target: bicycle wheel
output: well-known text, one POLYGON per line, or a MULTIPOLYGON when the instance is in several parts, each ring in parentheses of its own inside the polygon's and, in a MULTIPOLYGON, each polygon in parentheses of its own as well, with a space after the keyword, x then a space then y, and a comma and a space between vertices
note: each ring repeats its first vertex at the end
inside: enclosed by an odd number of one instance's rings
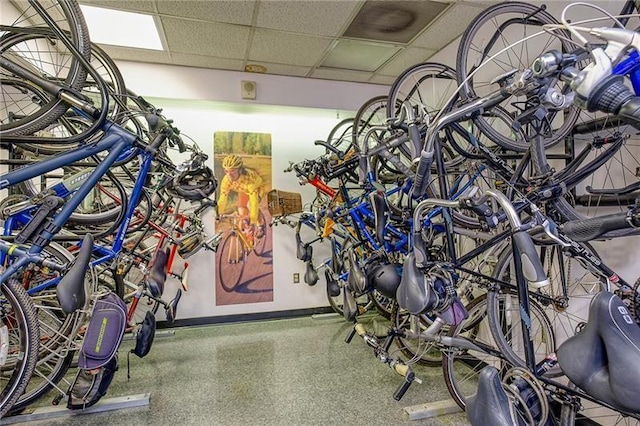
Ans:
MULTIPOLYGON (((457 82, 461 85, 460 94, 463 99, 472 99, 484 96, 497 90, 498 86, 490 83, 493 79, 515 69, 521 71, 529 67, 538 56, 553 49, 563 52, 569 52, 575 49, 573 44, 551 34, 541 32, 543 24, 557 24, 556 19, 545 11, 544 7, 518 2, 505 2, 486 9, 474 19, 463 34, 458 49, 456 64, 457 82), (541 34, 531 39, 526 38, 537 33, 541 34), (493 55, 497 57, 489 60, 493 55)), ((545 135, 544 145, 548 147, 558 142, 571 131, 579 113, 579 109, 573 106, 563 111, 549 111, 540 131, 545 135)), ((482 116, 473 120, 477 126, 494 141, 505 148, 516 151, 525 151, 528 147, 527 142, 515 137, 511 133, 495 129, 482 116)), ((525 102, 521 102, 512 97, 504 101, 501 105, 515 116, 522 111, 538 104, 540 99, 532 97, 525 102)), ((566 94, 569 88, 563 84, 558 83, 554 87, 566 94)), ((569 38, 568 32, 561 32, 565 37, 569 38)))
MULTIPOLYGON (((326 142, 340 151, 345 154, 350 151, 352 151, 354 146, 352 137, 353 133, 354 118, 347 118, 342 120, 333 127, 328 136, 326 142)), ((332 153, 327 149, 327 155, 332 153)))
POLYGON ((268 225, 264 214, 261 208, 259 211, 258 225, 256 226, 260 229, 254 229, 254 244, 253 249, 257 256, 263 256, 266 252, 267 247, 266 246, 268 238, 268 234, 271 228, 268 225), (258 235, 255 234, 258 231, 258 235))
MULTIPOLYGON (((580 399, 578 404, 563 404, 561 409, 560 422, 561 426, 571 426, 585 424, 589 424, 625 426, 638 426, 640 422, 639 420, 626 416, 585 399, 580 399)), ((569 382, 569 388, 576 389, 577 387, 569 382)))
MULTIPOLYGON (((130 179, 130 172, 122 172, 118 169, 114 169, 105 175, 76 209, 67 223, 67 229, 79 231, 79 229, 90 230, 94 233, 104 231, 105 227, 111 228, 117 226, 124 214, 122 200, 127 200, 131 197, 126 191, 124 183, 130 188, 134 186, 130 179)), ((97 159, 90 158, 71 166, 65 166, 50 173, 21 183, 16 186, 23 193, 30 198, 36 197, 44 191, 61 182, 66 182, 65 188, 74 191, 95 168, 97 159), (69 189, 66 185, 72 185, 69 189), (83 163, 87 166, 79 165, 83 163)), ((23 150, 15 150, 15 159, 31 161, 39 161, 38 154, 23 150)), ((68 193, 63 190, 62 196, 71 196, 72 192, 68 193)))
MULTIPOLYGON (((609 116, 596 120, 593 115, 585 113, 581 118, 569 140, 576 153, 574 166, 565 168, 556 160, 548 160, 546 151, 537 137, 532 140, 532 162, 537 176, 549 175, 554 170, 559 170, 552 174, 549 183, 562 183, 567 189, 567 194, 563 197, 556 198, 547 202, 558 215, 561 221, 576 220, 613 213, 626 212, 635 202, 640 193, 640 140, 635 129, 622 123, 614 117, 609 116)), ((621 229, 604 234, 601 238, 611 238, 638 234, 636 229, 621 229)))
MULTIPOLYGON (((442 366, 442 353, 435 343, 398 336, 394 341, 402 353, 409 358, 410 362, 415 362, 422 365, 437 367, 442 366)), ((392 313, 391 320, 395 328, 399 330, 411 328, 412 315, 407 311, 395 304, 395 308, 392 313)), ((419 315, 417 319, 420 331, 426 330, 433 322, 427 315, 419 315)))
MULTIPOLYGON (((576 259, 565 255, 558 245, 536 246, 550 284, 530 293, 530 303, 545 314, 538 319, 538 324, 545 326, 537 329, 533 326, 531 333, 534 339, 536 360, 539 361, 549 354, 555 352, 555 348, 577 331, 588 320, 588 307, 592 299, 601 289, 601 280, 588 270, 576 259), (542 320, 548 321, 549 330, 542 320)), ((496 342, 505 355, 514 365, 524 366, 524 354, 522 350, 522 332, 520 319, 518 297, 513 291, 504 290, 504 292, 489 291, 489 317, 496 342)), ((508 247, 500 256, 496 265, 494 277, 505 282, 515 283, 515 275, 513 266, 511 249, 508 247)), ((597 257, 595 250, 587 245, 592 255, 597 257)))
MULTIPOLYGON (((490 311, 488 298, 488 294, 477 298, 467 306, 469 318, 456 327, 452 327, 449 332, 449 337, 464 337, 482 348, 481 351, 451 347, 443 350, 443 370, 445 382, 450 394, 456 403, 464 410, 467 398, 476 393, 478 385, 478 375, 485 366, 492 366, 503 372, 512 366, 500 350, 492 334, 488 311, 490 311)), ((537 330, 535 336, 552 336, 551 329, 544 314, 535 303, 532 303, 530 312, 533 330, 537 330)))
MULTIPOLYGON (((386 111, 387 119, 394 120, 401 114, 404 102, 408 102, 418 118, 422 117, 426 126, 430 125, 435 117, 443 109, 447 110, 457 100, 456 89, 457 88, 455 70, 443 64, 431 62, 426 62, 414 65, 403 72, 394 82, 389 92, 386 111)), ((444 164, 448 167, 460 163, 463 158, 457 155, 448 158, 444 164)), ((410 140, 401 150, 412 161, 411 155, 410 140)))
POLYGON ((40 336, 37 315, 33 304, 26 292, 16 281, 0 284, 0 303, 2 307, 0 311, 0 330, 8 339, 6 352, 7 359, 0 368, 0 419, 6 414, 25 389, 33 373, 37 361, 40 336))
MULTIPOLYGON (((54 287, 31 293, 30 296, 35 306, 40 333, 40 344, 37 363, 27 387, 12 408, 12 412, 23 409, 47 393, 61 382, 71 364, 74 353, 78 346, 79 330, 85 324, 86 314, 82 309, 66 315, 60 307, 54 287)), ((48 268, 34 265, 29 271, 20 274, 17 278, 23 287, 31 290, 36 288, 59 275, 48 268)), ((72 261, 75 257, 66 250, 54 242, 44 248, 42 255, 50 261, 61 265, 72 261)))
MULTIPOLYGON (((353 126, 353 139, 356 152, 362 152, 366 144, 368 152, 396 137, 403 137, 404 132, 399 129, 392 130, 386 126, 387 120, 387 107, 388 95, 382 95, 371 98, 362 105, 356 114, 353 126), (385 126, 373 131, 372 126, 385 126)), ((402 170, 411 170, 412 164, 408 142, 398 147, 387 148, 387 152, 369 156, 370 165, 376 181, 382 183, 396 182, 408 176, 402 170)))
POLYGON ((232 292, 241 281, 242 276, 245 264, 246 255, 241 238, 238 236, 236 231, 232 230, 224 238, 220 246, 219 253, 217 253, 217 269, 219 282, 224 291, 228 292, 232 292))
MULTIPOLYGON (((19 143, 20 148, 36 153, 41 157, 63 153, 78 146, 77 142, 63 143, 65 138, 76 136, 90 128, 91 122, 83 115, 74 115, 74 111, 70 110, 57 120, 35 133, 35 136, 41 136, 48 139, 55 138, 57 143, 19 143)), ((112 59, 98 45, 92 44, 91 65, 106 85, 110 97, 108 118, 119 124, 124 123, 126 117, 122 112, 127 110, 126 101, 123 97, 127 92, 123 77, 112 59)), ((89 76, 82 87, 82 95, 91 100, 94 107, 101 109, 102 105, 99 85, 94 81, 94 77, 89 76)), ((47 39, 43 35, 22 35, 22 38, 32 38, 34 43, 43 44, 39 39, 47 39)), ((95 141, 99 140, 103 135, 103 131, 97 131, 84 142, 95 141)), ((32 98, 32 102, 45 102, 48 96, 44 95, 37 100, 32 98)))
POLYGON ((374 289, 369 295, 372 303, 378 313, 382 316, 387 319, 391 319, 392 314, 397 304, 395 299, 387 297, 378 291, 374 289))
MULTIPOLYGON (((11 32, 3 32, 0 36, 0 52, 2 56, 49 80, 62 82, 71 89, 80 90, 83 86, 87 73, 67 47, 53 36, 40 15, 27 2, 20 2, 18 7, 25 7, 18 11, 19 17, 12 22, 3 22, 3 24, 12 25, 11 32), (29 42, 14 44, 12 37, 35 31, 31 27, 38 27, 50 34, 48 43, 37 43, 29 42)), ((57 99, 51 99, 43 103, 16 104, 12 99, 3 93, 1 104, 6 105, 0 111, 0 135, 29 135, 46 127, 63 115, 68 108, 66 103, 57 99)), ((85 59, 90 60, 90 42, 88 29, 76 0, 60 0, 40 3, 56 23, 68 36, 74 45, 85 59)), ((11 72, 2 68, 1 77, 12 76, 11 72)))
POLYGON ((483 295, 466 306, 469 316, 466 320, 457 326, 449 329, 448 336, 467 339, 487 349, 486 352, 452 347, 442 348, 442 362, 444 381, 453 400, 464 410, 467 398, 476 393, 479 373, 484 367, 491 365, 501 370, 510 366, 500 355, 491 335, 486 314, 487 310, 487 298, 483 295))

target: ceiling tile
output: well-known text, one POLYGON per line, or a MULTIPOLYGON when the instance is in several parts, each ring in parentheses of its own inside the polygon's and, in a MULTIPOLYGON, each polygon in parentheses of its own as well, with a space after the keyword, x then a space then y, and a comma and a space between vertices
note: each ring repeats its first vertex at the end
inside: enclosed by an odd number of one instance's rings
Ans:
POLYGON ((302 77, 307 76, 311 69, 311 67, 306 67, 290 65, 277 64, 275 63, 261 62, 259 63, 267 68, 267 74, 286 75, 297 76, 302 77))
POLYGON ((145 0, 128 1, 118 0, 80 0, 78 3, 92 6, 129 11, 136 11, 150 13, 156 12, 155 6, 153 1, 145 0))
POLYGON ((356 82, 368 82, 372 74, 368 72, 355 71, 351 71, 338 69, 326 68, 317 68, 312 72, 311 77, 315 78, 337 80, 351 81, 356 82))
POLYGON ((369 80, 370 83, 378 84, 391 85, 394 83, 397 77, 393 76, 381 75, 375 74, 377 75, 372 76, 369 80))
POLYGON ((440 18, 434 22, 421 34, 412 42, 411 46, 427 48, 437 50, 441 49, 454 39, 462 34, 470 22, 480 13, 481 9, 470 7, 465 4, 455 4, 440 18))
POLYGON ((362 42, 350 40, 339 40, 329 52, 322 62, 321 66, 333 68, 337 68, 353 70, 367 71, 371 72, 376 70, 392 56, 400 50, 400 47, 362 42))
POLYGON ((338 36, 351 19, 357 8, 361 3, 357 1, 331 0, 315 1, 293 1, 271 0, 260 0, 256 24, 257 28, 267 28, 300 33, 330 36, 338 36))
POLYGON ((433 50, 410 47, 405 49, 397 55, 393 57, 389 63, 385 64, 379 71, 386 75, 398 75, 408 68, 416 64, 424 61, 428 57, 432 55, 435 51, 433 50))
POLYGON ((121 60, 128 60, 141 62, 170 63, 170 57, 168 52, 164 51, 139 49, 114 46, 104 45, 100 45, 104 50, 112 59, 121 60))
POLYGON ((172 63, 176 65, 188 66, 206 68, 220 69, 242 71, 243 69, 244 61, 239 59, 218 58, 218 57, 194 55, 179 53, 173 53, 171 56, 172 63))
POLYGON ((162 0, 157 2, 158 12, 162 14, 208 21, 245 25, 251 25, 253 15, 256 3, 256 0, 219 0, 213 1, 191 0, 162 0))
POLYGON ((163 17, 161 18, 169 49, 179 53, 225 57, 233 59, 244 59, 251 29, 245 27, 227 24, 203 22, 163 17))
POLYGON ((292 34, 260 29, 256 29, 250 49, 249 56, 249 61, 261 61, 302 66, 313 66, 318 62, 331 43, 329 39, 297 34, 292 34))
POLYGON ((420 1, 388 0, 368 0, 362 7, 345 32, 344 36, 358 38, 403 43, 407 43, 412 39, 427 25, 450 5, 426 0, 420 1))

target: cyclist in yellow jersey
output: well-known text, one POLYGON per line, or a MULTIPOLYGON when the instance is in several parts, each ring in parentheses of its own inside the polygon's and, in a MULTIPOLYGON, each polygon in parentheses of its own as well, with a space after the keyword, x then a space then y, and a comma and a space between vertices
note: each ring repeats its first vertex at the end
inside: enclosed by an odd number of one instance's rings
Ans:
POLYGON ((219 213, 224 213, 227 206, 228 197, 231 192, 236 192, 238 197, 237 205, 238 209, 238 213, 242 216, 248 216, 250 224, 256 226, 259 232, 263 231, 258 227, 259 223, 259 204, 261 193, 263 189, 263 181, 259 174, 254 171, 244 167, 242 158, 237 155, 229 155, 223 159, 222 166, 225 174, 221 181, 219 197, 217 203, 219 213))

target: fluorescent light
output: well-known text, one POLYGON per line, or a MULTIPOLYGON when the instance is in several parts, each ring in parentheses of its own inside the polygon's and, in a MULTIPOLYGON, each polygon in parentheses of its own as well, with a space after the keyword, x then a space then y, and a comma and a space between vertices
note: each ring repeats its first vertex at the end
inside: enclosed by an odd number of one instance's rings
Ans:
POLYGON ((88 26, 91 41, 96 43, 137 48, 156 50, 163 50, 163 48, 153 16, 142 14, 102 8, 92 6, 82 5, 80 6, 88 26))

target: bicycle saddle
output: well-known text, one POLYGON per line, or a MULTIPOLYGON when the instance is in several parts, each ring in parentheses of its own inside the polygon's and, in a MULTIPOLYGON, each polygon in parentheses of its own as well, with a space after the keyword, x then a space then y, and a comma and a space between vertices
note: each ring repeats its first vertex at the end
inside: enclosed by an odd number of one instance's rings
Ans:
POLYGON ((312 246, 302 243, 301 238, 299 232, 296 232, 295 236, 296 242, 296 257, 300 260, 307 262, 312 258, 313 254, 313 250, 312 246))
POLYGON ((357 261, 356 256, 354 250, 350 250, 348 254, 350 264, 349 275, 347 281, 349 287, 354 294, 359 295, 363 294, 369 290, 370 286, 368 282, 367 277, 363 270, 360 267, 357 261))
POLYGON ((369 196, 369 202, 371 205, 373 210, 374 218, 375 235, 379 245, 384 247, 384 230, 386 222, 385 215, 387 208, 387 204, 385 199, 383 195, 378 192, 372 192, 369 196))
POLYGON ((592 300, 589 309, 589 321, 581 332, 565 341, 557 351, 558 362, 562 370, 569 379, 588 394, 621 409, 631 412, 638 412, 640 399, 640 371, 637 367, 640 363, 640 329, 619 297, 609 292, 600 292, 592 300))
POLYGON ((155 297, 159 297, 162 295, 164 288, 164 284, 166 280, 166 268, 170 252, 168 247, 164 250, 161 250, 157 253, 153 264, 147 277, 147 284, 151 294, 155 297))
POLYGON ((85 306, 86 299, 85 274, 90 261, 93 248, 93 238, 92 234, 86 234, 83 240, 82 246, 77 257, 73 265, 60 281, 56 287, 56 293, 59 304, 65 313, 69 314, 85 306))
POLYGON ((504 389, 497 369, 492 366, 486 366, 479 374, 477 393, 467 398, 465 409, 467 418, 473 426, 479 426, 494 425, 507 426, 518 425, 510 409, 511 403, 504 389))
POLYGON ((400 307, 415 315, 431 311, 440 301, 438 294, 433 290, 430 280, 416 265, 414 252, 410 252, 406 257, 404 261, 402 275, 396 294, 396 298, 400 307))
POLYGON ((304 280, 306 284, 310 286, 314 286, 317 282, 319 278, 318 274, 311 260, 310 260, 306 262, 306 268, 304 276, 304 280))

